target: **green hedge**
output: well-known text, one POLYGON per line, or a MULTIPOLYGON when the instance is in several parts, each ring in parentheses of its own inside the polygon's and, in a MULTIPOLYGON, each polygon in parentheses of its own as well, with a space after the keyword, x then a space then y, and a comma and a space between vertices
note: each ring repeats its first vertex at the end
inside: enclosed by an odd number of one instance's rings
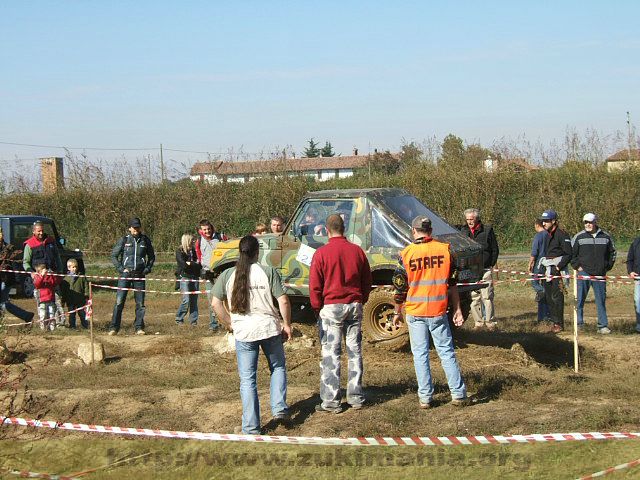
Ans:
POLYGON ((427 164, 412 165, 394 175, 364 173, 345 179, 316 182, 303 178, 263 179, 244 184, 221 184, 213 185, 184 181, 128 188, 104 186, 90 190, 78 188, 51 195, 29 193, 4 195, 2 199, 4 214, 37 214, 52 217, 71 246, 94 251, 108 251, 118 237, 126 231, 126 221, 133 216, 139 216, 159 252, 176 249, 182 232, 193 232, 200 218, 209 218, 218 229, 234 236, 251 232, 256 222, 268 220, 272 215, 290 216, 302 196, 309 190, 342 188, 397 187, 406 189, 453 224, 463 223, 462 211, 468 207, 480 207, 485 222, 493 224, 503 250, 527 251, 532 236, 534 219, 545 209, 552 208, 558 211, 563 227, 571 234, 580 231, 582 215, 589 211, 598 213, 602 227, 610 232, 619 244, 627 244, 636 236, 640 221, 638 202, 640 195, 640 170, 634 169, 622 172, 607 172, 605 167, 579 163, 568 163, 561 167, 524 172, 501 170, 492 173, 481 171, 454 171, 427 164))

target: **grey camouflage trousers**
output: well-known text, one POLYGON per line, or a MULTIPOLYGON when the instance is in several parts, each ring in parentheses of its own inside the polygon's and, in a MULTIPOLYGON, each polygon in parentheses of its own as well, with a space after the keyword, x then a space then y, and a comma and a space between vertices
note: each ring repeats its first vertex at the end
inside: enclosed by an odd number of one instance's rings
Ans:
POLYGON ((344 332, 348 363, 347 401, 350 405, 362 405, 365 400, 362 385, 363 368, 362 353, 362 303, 355 302, 348 304, 334 304, 326 305, 321 309, 318 324, 322 358, 320 365, 321 372, 320 385, 320 395, 323 408, 336 408, 340 406, 341 397, 340 382, 340 359, 342 351, 342 336, 344 332))

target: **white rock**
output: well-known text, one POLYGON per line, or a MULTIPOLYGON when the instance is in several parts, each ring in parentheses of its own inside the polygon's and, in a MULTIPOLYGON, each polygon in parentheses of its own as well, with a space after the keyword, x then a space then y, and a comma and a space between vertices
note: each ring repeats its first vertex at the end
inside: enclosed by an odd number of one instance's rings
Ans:
POLYGON ((228 332, 222 337, 217 338, 213 346, 214 351, 221 354, 235 352, 235 339, 233 333, 228 332))
MULTIPOLYGON (((91 364, 91 343, 81 343, 78 347, 78 357, 87 365, 91 364)), ((104 361, 105 356, 105 352, 103 344, 95 341, 94 346, 94 358, 96 363, 100 363, 104 361)))

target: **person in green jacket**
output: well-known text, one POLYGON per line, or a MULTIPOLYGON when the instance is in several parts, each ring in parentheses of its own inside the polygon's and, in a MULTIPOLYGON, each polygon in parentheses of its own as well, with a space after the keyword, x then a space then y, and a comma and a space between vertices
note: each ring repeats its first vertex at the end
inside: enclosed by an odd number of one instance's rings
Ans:
MULTIPOLYGON (((77 309, 86 305, 89 295, 87 277, 78 275, 78 263, 76 259, 68 259, 67 264, 68 274, 64 278, 61 285, 63 303, 66 305, 69 311, 77 309)), ((85 308, 77 311, 82 327, 86 328, 90 327, 86 318, 85 308)), ((69 312, 69 328, 76 329, 76 312, 69 312)))

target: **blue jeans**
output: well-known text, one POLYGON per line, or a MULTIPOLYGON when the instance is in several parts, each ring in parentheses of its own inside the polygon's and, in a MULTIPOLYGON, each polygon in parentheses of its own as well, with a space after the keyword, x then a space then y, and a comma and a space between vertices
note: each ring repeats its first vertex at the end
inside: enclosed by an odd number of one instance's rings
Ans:
MULTIPOLYGON (((540 302, 537 302, 537 321, 540 322, 545 319, 550 317, 550 310, 548 305, 544 297, 544 280, 532 280, 531 283, 532 287, 537 294, 539 292, 543 294, 543 297, 540 302)), ((544 275, 544 267, 540 267, 536 266, 533 270, 532 274, 544 275)), ((544 278, 542 277, 536 277, 539 278, 544 278)))
POLYGON ((634 293, 634 301, 636 317, 636 331, 640 334, 640 280, 635 280, 634 293))
POLYGON ((286 402, 287 386, 287 379, 284 349, 281 334, 272 337, 256 341, 247 342, 236 340, 236 352, 240 385, 240 392, 243 409, 242 418, 242 432, 246 434, 260 434, 260 411, 257 387, 257 371, 259 351, 261 347, 267 361, 271 373, 270 388, 270 400, 272 415, 287 414, 289 410, 286 402))
POLYGON ((209 316, 209 327, 212 331, 218 329, 218 321, 212 306, 212 293, 213 283, 207 279, 204 283, 205 285, 205 289, 207 293, 208 304, 209 316))
MULTIPOLYGON (((606 282, 589 280, 585 280, 577 279, 577 303, 576 307, 577 311, 577 321, 578 325, 584 325, 583 314, 583 310, 585 301, 590 288, 593 288, 597 309, 597 324, 598 328, 608 327, 608 321, 605 303, 606 299, 606 282)), ((577 272, 578 276, 586 273, 582 272, 577 272)))
POLYGON ((199 283, 190 278, 180 278, 180 292, 183 294, 181 303, 176 314, 176 323, 180 324, 184 323, 184 319, 188 311, 190 312, 189 319, 191 325, 196 325, 198 318, 198 295, 187 292, 197 292, 199 283))
POLYGON ((23 321, 28 322, 34 318, 34 314, 25 310, 10 302, 9 297, 10 286, 4 282, 0 282, 0 308, 4 309, 16 317, 23 321))
MULTIPOLYGON (((114 307, 112 318, 110 326, 110 330, 119 331, 121 323, 122 312, 125 305, 128 292, 127 290, 118 290, 116 296, 116 303, 114 307)), ((144 302, 145 296, 145 292, 141 291, 135 291, 134 296, 136 304, 134 327, 136 331, 144 329, 144 321, 145 307, 144 302)), ((118 280, 117 286, 120 288, 133 288, 139 290, 144 290, 145 286, 145 280, 130 280, 125 278, 118 280)), ((125 277, 127 274, 123 274, 125 277)))
POLYGON ((431 333, 436 351, 439 357, 446 376, 450 391, 453 399, 462 399, 466 397, 466 389, 455 354, 452 336, 448 320, 447 313, 438 317, 418 317, 407 314, 406 318, 409 330, 411 349, 414 361, 414 366, 418 383, 418 396, 421 403, 430 403, 433 396, 434 390, 430 368, 429 355, 429 333, 431 333))

